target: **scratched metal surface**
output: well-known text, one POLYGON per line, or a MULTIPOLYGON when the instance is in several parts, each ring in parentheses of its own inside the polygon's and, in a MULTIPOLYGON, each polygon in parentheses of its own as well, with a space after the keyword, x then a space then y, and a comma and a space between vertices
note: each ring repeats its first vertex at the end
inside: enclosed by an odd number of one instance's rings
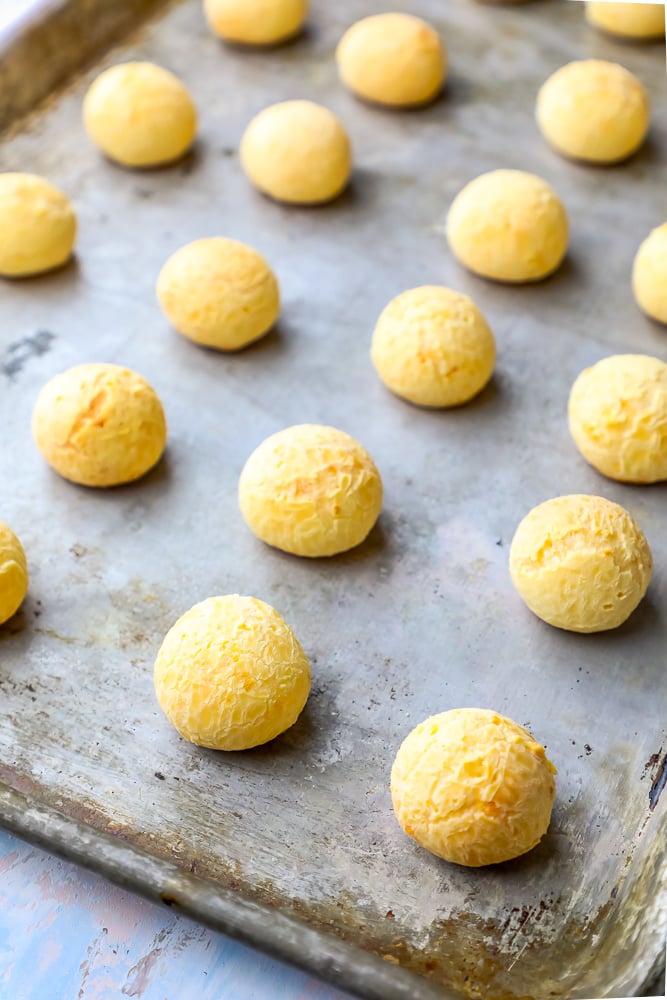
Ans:
MULTIPOLYGON (((510 9, 426 0, 410 5, 441 27, 451 50, 451 81, 444 100, 417 114, 391 114, 359 104, 338 86, 331 53, 345 25, 382 4, 316 4, 308 36, 287 48, 262 54, 225 49, 207 34, 197 2, 181 4, 115 58, 145 56, 171 67, 188 83, 201 111, 201 141, 188 162, 167 170, 131 174, 102 161, 83 136, 78 117, 85 80, 0 150, 0 168, 42 172, 73 195, 81 223, 76 262, 59 274, 1 287, 0 510, 24 541, 31 567, 31 592, 22 612, 0 631, 0 779, 39 802, 115 836, 128 850, 102 865, 106 841, 80 837, 77 858, 142 888, 141 862, 127 862, 134 846, 261 906, 251 939, 268 939, 275 911, 321 930, 320 948, 304 948, 303 965, 322 970, 328 941, 348 941, 413 971, 426 983, 477 996, 626 996, 637 990, 665 939, 665 810, 659 795, 666 762, 667 537, 664 486, 638 490, 603 480, 579 458, 568 436, 564 410, 569 386, 581 367, 615 350, 643 350, 667 359, 665 332, 640 316, 630 297, 629 272, 636 245, 667 213, 663 191, 667 128, 662 47, 627 47, 586 29, 579 4, 547 2, 510 9), (392 816, 387 780, 395 749, 411 727, 431 712, 461 705, 491 706, 531 726, 560 770, 551 832, 530 856, 494 870, 464 871, 424 854, 402 835, 392 816), (150 668, 163 634, 178 615, 206 595, 235 591, 268 599, 290 620, 313 662, 314 690, 299 724, 270 746, 241 754, 217 754, 182 743, 163 719, 153 699, 150 668), (597 492, 625 504, 643 525, 655 553, 656 571, 647 598, 626 626, 612 634, 579 636, 553 631, 529 615, 512 589, 507 570, 507 547, 520 516, 548 496, 571 491, 597 492), (329 561, 300 561, 264 547, 243 527, 234 490, 245 458, 264 436, 292 422, 330 422, 360 437, 376 458, 386 485, 386 505, 378 527, 361 549, 329 561), (103 493, 79 489, 49 473, 31 444, 29 426, 34 397, 48 376, 86 359, 126 363, 146 375, 164 399, 170 426, 169 450, 161 466, 136 485, 103 493), (368 360, 370 330, 387 299, 408 286, 443 282, 474 295, 498 335, 498 375, 476 403, 453 413, 422 412, 386 394, 368 360), (441 229, 448 203, 467 179, 497 165, 531 169, 555 183, 571 215, 572 251, 558 275, 540 286, 512 289, 466 276, 449 255, 441 229), (167 255, 189 239, 220 233, 249 241, 268 256, 280 278, 285 306, 277 331, 244 353, 228 357, 200 350, 170 331, 154 302, 154 278, 167 255), (580 55, 616 58, 643 77, 656 111, 650 142, 630 164, 611 170, 591 170, 563 161, 545 147, 532 121, 537 85, 557 66, 580 55), (241 174, 236 148, 248 118, 271 100, 306 95, 333 107, 349 127, 357 156, 353 185, 334 205, 310 211, 282 208, 254 193, 241 174)), ((362 961, 356 952, 345 971, 329 963, 326 973, 349 987, 362 961)), ((36 837, 35 811, 25 810, 24 832, 36 837)), ((48 809, 39 827, 48 841, 48 809)))
POLYGON ((35 0, 0 0, 0 131, 4 129, 65 83, 78 68, 107 52, 112 44, 125 36, 140 20, 156 10, 163 0, 35 0))

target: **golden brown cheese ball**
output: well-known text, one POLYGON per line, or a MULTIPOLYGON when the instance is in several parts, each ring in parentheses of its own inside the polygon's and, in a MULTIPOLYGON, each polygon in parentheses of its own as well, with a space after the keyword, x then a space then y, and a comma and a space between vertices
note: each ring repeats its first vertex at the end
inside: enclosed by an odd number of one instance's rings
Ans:
POLYGON ((280 308, 278 283, 267 261, 253 248, 235 240, 223 238, 208 238, 189 243, 174 253, 163 266, 157 282, 157 297, 164 314, 180 333, 199 344, 227 351, 240 349, 268 332, 277 320, 280 308))
POLYGON ((637 150, 644 140, 649 128, 650 116, 648 97, 640 81, 629 71, 618 64, 601 60, 584 60, 572 62, 560 68, 544 83, 538 94, 536 110, 537 122, 545 138, 557 150, 568 157, 597 164, 609 164, 624 160, 637 150))
POLYGON ((90 86, 84 98, 83 110, 84 124, 91 139, 108 157, 125 166, 143 168, 163 165, 181 158, 193 143, 197 128, 197 114, 187 89, 175 75, 163 68, 149 62, 128 62, 113 66, 101 73, 90 86))
POLYGON ((615 355, 604 359, 581 373, 574 383, 570 394, 568 411, 570 431, 578 448, 586 460, 604 475, 616 480, 634 483, 651 483, 667 480, 667 364, 656 358, 644 355, 615 355))
POLYGON ((495 343, 493 335, 480 309, 466 296, 441 286, 423 286, 401 293, 386 306, 379 318, 373 334, 371 353, 373 363, 381 379, 394 393, 418 405, 430 407, 452 407, 467 402, 481 391, 491 378, 495 362, 495 343))
POLYGON ((321 105, 305 100, 291 100, 267 107, 251 120, 243 136, 240 148, 241 163, 247 176, 260 191, 278 201, 303 205, 324 203, 338 196, 347 185, 352 165, 351 146, 345 129, 333 113, 321 105))
POLYGON ((249 457, 241 474, 239 485, 239 504, 245 521, 257 537, 272 546, 296 555, 311 557, 330 556, 347 550, 359 544, 368 536, 380 513, 383 493, 380 475, 369 453, 351 436, 332 427, 308 424, 290 427, 267 438, 249 457))
POLYGON ((65 479, 89 487, 109 487, 132 481, 144 475, 159 461, 165 447, 167 430, 163 408, 156 393, 144 378, 129 369, 111 364, 80 364, 54 377, 41 390, 33 410, 32 431, 37 447, 48 464, 65 479))
POLYGON ((157 699, 164 713, 183 738, 197 745, 218 750, 237 751, 267 743, 293 725, 307 701, 311 682, 309 662, 293 631, 277 611, 269 605, 253 597, 228 595, 209 598, 194 606, 175 623, 164 639, 154 666, 154 683, 157 699))
POLYGON ((447 237, 451 250, 463 265, 481 276, 502 282, 521 283, 542 280, 558 268, 567 250, 569 228, 565 209, 552 187, 540 177, 522 171, 502 169, 483 174, 466 185, 456 197, 449 210, 446 227, 447 237))
POLYGON ((589 633, 616 628, 630 616, 646 593, 652 573, 652 555, 642 530, 622 506, 600 497, 587 495, 567 495, 548 500, 531 510, 517 527, 510 550, 510 573, 515 587, 531 611, 548 624, 570 631, 589 633))
POLYGON ((588 22, 608 33, 631 39, 645 40, 663 37, 665 33, 665 9, 662 3, 611 2, 594 2, 590 0, 585 5, 588 22))
POLYGON ((447 69, 446 54, 438 33, 426 22, 409 14, 399 13, 385 13, 364 18, 352 25, 342 37, 336 51, 339 73, 343 82, 359 97, 378 104, 400 107, 419 106, 434 100, 442 89, 447 69))
POLYGON ((54 269, 66 263, 72 252, 76 236, 77 222, 72 204, 64 193, 39 176, 23 173, 0 173, 0 275, 11 277, 29 276, 54 269))
POLYGON ((9 620, 17 611, 25 598, 28 587, 28 572, 26 556, 20 541, 8 525, 0 521, 0 625, 9 620))
POLYGON ((522 855, 536 846, 548 829, 555 795, 554 767, 547 758, 544 749, 525 728, 495 712, 485 709, 467 708, 447 711, 426 719, 407 736, 398 751, 391 771, 391 794, 395 814, 403 830, 425 849, 449 862, 474 867, 500 863, 522 855))
POLYGON ((634 260, 632 278, 633 291, 638 305, 651 318, 667 325, 667 222, 653 230, 641 244, 634 260))
POLYGON ((224 40, 239 44, 255 46, 266 46, 275 45, 288 40, 298 34, 306 19, 308 12, 308 0, 204 0, 204 11, 211 30, 224 40))

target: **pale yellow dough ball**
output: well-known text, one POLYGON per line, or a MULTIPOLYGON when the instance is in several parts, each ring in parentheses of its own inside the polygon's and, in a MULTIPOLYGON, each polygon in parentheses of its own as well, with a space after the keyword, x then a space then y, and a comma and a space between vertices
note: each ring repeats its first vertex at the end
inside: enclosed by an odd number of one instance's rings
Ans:
POLYGON ((663 3, 603 2, 586 2, 586 16, 589 23, 609 33, 631 39, 649 39, 662 37, 665 33, 665 9, 663 3))
POLYGON ((373 334, 371 353, 373 363, 382 381, 396 394, 418 405, 430 407, 451 407, 465 403, 482 390, 492 376, 495 360, 495 343, 493 335, 483 315, 470 298, 447 288, 438 286, 422 286, 405 292, 393 299, 381 313, 373 334))
POLYGON ((25 598, 28 587, 28 571, 25 553, 20 541, 8 525, 0 521, 0 625, 9 620, 17 611, 25 598))
POLYGON ((564 207, 552 187, 540 177, 522 171, 502 169, 481 175, 466 185, 453 201, 448 214, 446 227, 447 237, 452 253, 470 270, 484 277, 504 282, 521 283, 541 280, 557 269, 567 251, 568 239, 568 220, 564 207))
POLYGON ((278 201, 297 204, 316 204, 330 201, 342 192, 349 179, 352 163, 351 146, 345 129, 333 113, 324 107, 306 100, 291 100, 267 107, 251 120, 243 136, 240 148, 241 163, 247 176, 260 191, 278 201))
POLYGON ((228 595, 209 598, 194 606, 175 623, 164 639, 154 666, 154 687, 160 707, 183 738, 197 745, 218 750, 237 751, 261 745, 275 738, 295 723, 307 700, 311 681, 309 662, 293 631, 277 611, 269 605, 253 597, 228 595))
POLYGON ((341 80, 359 97, 380 104, 392 106, 414 106, 423 105, 435 99, 442 89, 447 69, 446 52, 438 34, 429 24, 417 17, 402 13, 384 13, 364 18, 352 25, 344 34, 337 47, 336 56, 341 80))
POLYGON ((85 127, 91 139, 107 156, 121 164, 131 167, 150 167, 170 163, 182 157, 194 142, 197 126, 197 114, 187 89, 177 77, 166 69, 148 62, 128 62, 113 66, 98 76, 90 86, 84 98, 83 113, 85 127))
POLYGON ((157 284, 157 297, 165 315, 178 331, 197 343, 222 350, 237 350, 264 335, 276 323, 280 308, 278 283, 266 260, 250 246, 234 240, 223 238, 211 238, 193 241, 175 252, 162 267, 157 284))
POLYGON ((649 128, 650 116, 648 97, 640 81, 629 71, 618 64, 601 60, 584 60, 572 62, 560 68, 545 82, 538 93, 536 115, 539 127, 547 141, 562 154, 575 159, 601 164, 609 164, 624 160, 637 150, 644 140, 649 128))
POLYGON ((635 483, 651 483, 667 480, 667 364, 656 358, 644 355, 615 355, 604 359, 581 373, 573 384, 569 399, 569 424, 572 437, 585 459, 604 475, 616 480, 635 483))
POLYGON ((555 794, 554 767, 547 758, 544 749, 525 728, 491 710, 467 708, 447 711, 426 719, 407 736, 398 751, 391 771, 391 792, 394 812, 403 830, 425 849, 449 862, 474 867, 499 863, 522 855, 537 845, 548 829, 555 794))
POLYGON ((292 38, 301 30, 308 13, 308 0, 204 0, 204 11, 211 30, 224 40, 240 44, 256 46, 274 45, 292 38))
POLYGON ((640 246, 634 261, 632 278, 633 290, 637 303, 646 314, 657 321, 667 324, 667 222, 653 230, 640 246))
POLYGON ((305 424, 290 427, 267 438, 249 457, 241 474, 239 485, 239 505, 245 521, 257 537, 276 548, 301 556, 314 557, 330 556, 347 550, 361 543, 372 529, 380 513, 383 493, 380 475, 368 452, 351 436, 333 427, 305 424))
POLYGON ((41 390, 34 408, 32 422, 33 437, 42 456, 53 469, 66 479, 89 487, 109 487, 132 481, 142 476, 154 466, 162 455, 166 441, 166 421, 160 400, 146 380, 131 370, 112 364, 80 364, 54 377, 41 390))
POLYGON ((51 270, 62 265, 70 258, 74 245, 77 225, 75 213, 70 201, 61 191, 39 176, 22 173, 0 173, 0 275, 11 277, 28 276, 51 270))
POLYGON ((626 620, 646 593, 652 573, 652 554, 640 527, 622 506, 600 497, 587 495, 568 495, 549 500, 532 509, 517 527, 510 550, 510 571, 513 583, 530 610, 550 625, 575 632, 590 633, 616 628, 626 620))

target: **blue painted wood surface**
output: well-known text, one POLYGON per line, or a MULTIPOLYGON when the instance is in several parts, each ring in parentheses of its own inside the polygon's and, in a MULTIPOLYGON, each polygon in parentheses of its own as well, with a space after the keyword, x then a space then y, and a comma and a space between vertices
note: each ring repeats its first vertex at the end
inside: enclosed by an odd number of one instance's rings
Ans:
POLYGON ((98 876, 56 858, 0 831, 0 1000, 109 1000, 128 997, 144 1000, 352 1000, 348 996, 292 968, 118 888, 98 876))

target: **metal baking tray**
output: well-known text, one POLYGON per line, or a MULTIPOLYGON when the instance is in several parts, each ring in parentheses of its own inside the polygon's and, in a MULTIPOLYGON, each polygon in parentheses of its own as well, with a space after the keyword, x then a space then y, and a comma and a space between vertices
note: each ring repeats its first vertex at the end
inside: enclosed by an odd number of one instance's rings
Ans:
POLYGON ((667 744, 667 490, 607 482, 583 462, 569 438, 565 414, 568 389, 581 368, 612 351, 646 351, 667 359, 666 332, 638 313, 628 280, 635 248, 667 214, 664 184, 667 136, 663 47, 623 45, 587 29, 579 3, 544 2, 512 8, 432 0, 401 4, 439 26, 451 52, 451 74, 444 99, 417 113, 392 113, 358 103, 337 82, 333 51, 345 26, 383 2, 315 3, 306 35, 287 47, 261 53, 225 47, 208 34, 197 1, 173 5, 105 62, 139 56, 161 62, 187 81, 201 112, 201 140, 184 163, 154 172, 126 172, 101 158, 82 133, 79 105, 91 71, 0 145, 0 169, 43 173, 73 196, 81 223, 75 262, 57 274, 1 285, 0 513, 23 538, 31 567, 31 592, 21 612, 0 631, 0 819, 16 832, 368 997, 610 997, 635 993, 659 955, 667 918, 665 865, 667 744), (467 705, 490 706, 530 726, 560 770, 550 833, 529 856, 497 868, 469 871, 428 856, 403 835, 392 814, 387 781, 395 750, 412 726, 434 711, 467 705), (270 745, 243 753, 211 753, 181 741, 156 708, 150 671, 164 632, 194 602, 226 591, 253 594, 274 604, 294 627, 313 664, 313 692, 298 725, 270 745), (586 637, 553 630, 531 616, 513 590, 507 568, 508 546, 519 519, 538 501, 563 492, 596 492, 626 505, 644 528, 655 555, 655 575, 646 599, 624 628, 586 637), (298 560, 260 544, 244 526, 237 507, 236 483, 245 458, 267 434, 304 420, 334 424, 362 439, 385 478, 386 504, 378 525, 362 548, 330 560, 298 560), (43 381, 77 361, 119 361, 146 375, 164 399, 171 431, 166 459, 136 485, 104 492, 76 488, 49 472, 31 443, 29 417, 43 381), (497 375, 475 403, 452 412, 429 412, 407 405, 384 390, 369 363, 369 339, 376 317, 393 294, 432 281, 470 293, 485 312, 499 341, 497 375), (478 280, 457 266, 446 246, 442 224, 453 195, 477 173, 500 166, 530 169, 554 183, 571 214, 571 253, 554 278, 532 287, 507 287, 478 280), (192 238, 216 234, 244 239, 269 257, 280 279, 285 304, 276 331, 242 353, 228 356, 199 349, 170 330, 155 302, 154 283, 166 256, 192 238), (563 160, 545 146, 532 119, 536 89, 552 70, 574 57, 616 58, 641 76, 653 97, 654 124, 648 144, 631 162, 613 169, 592 169, 563 160), (317 209, 282 208, 256 193, 242 175, 236 150, 246 121, 268 102, 300 95, 324 102, 339 114, 351 133, 357 160, 352 185, 336 203, 317 209))

